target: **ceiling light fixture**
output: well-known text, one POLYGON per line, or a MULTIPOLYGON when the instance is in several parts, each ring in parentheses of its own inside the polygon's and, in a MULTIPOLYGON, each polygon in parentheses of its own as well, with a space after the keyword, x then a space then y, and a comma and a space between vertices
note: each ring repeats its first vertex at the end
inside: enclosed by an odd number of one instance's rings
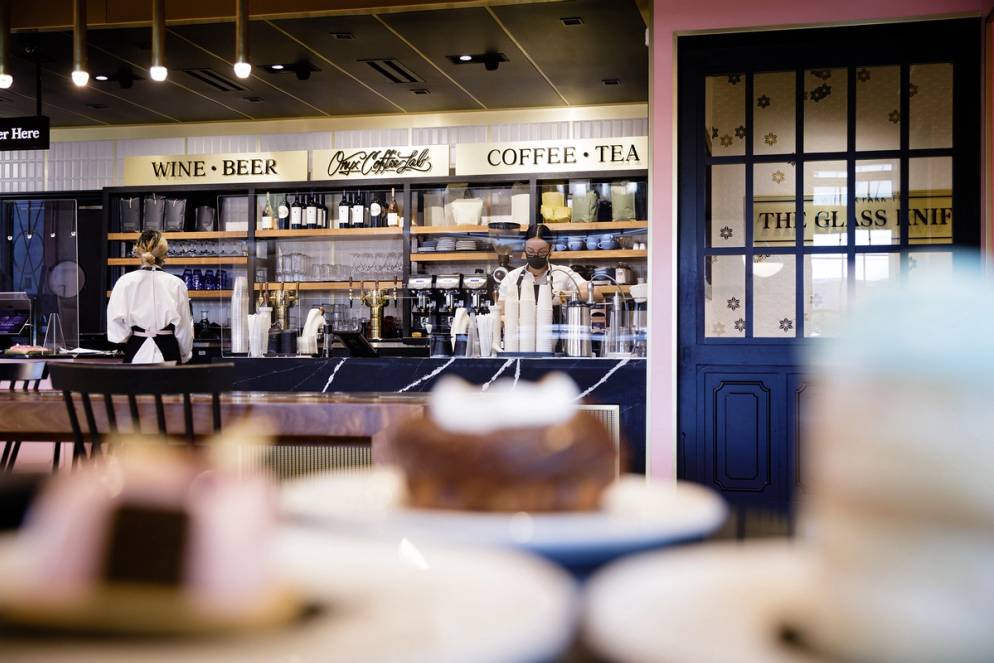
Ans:
POLYGON ((9 89, 13 83, 13 77, 9 71, 11 65, 10 52, 10 42, 11 38, 10 25, 10 0, 0 0, 0 89, 9 89))
POLYGON ((507 57, 501 52, 493 51, 489 51, 484 53, 472 54, 448 55, 447 58, 450 62, 457 65, 476 64, 483 63, 486 70, 491 71, 497 70, 500 64, 508 61, 507 57))
POLYGON ((284 69, 284 65, 279 64, 275 64, 270 66, 270 69, 277 71, 280 71, 284 69))
POLYGON ((313 72, 321 71, 308 60, 304 58, 297 61, 291 64, 282 64, 260 65, 261 68, 273 74, 293 73, 299 81, 303 81, 308 80, 313 72))
POLYGON ((100 74, 102 75, 97 75, 93 78, 98 81, 108 81, 109 77, 106 75, 100 74))
POLYGON ((252 67, 249 61, 248 28, 249 30, 248 0, 236 0, 236 14, 235 57, 234 72, 237 77, 243 79, 248 78, 251 74, 252 67))
POLYGON ((463 62, 468 62, 473 60, 473 56, 471 55, 464 54, 459 56, 459 60, 463 62))
POLYGON ((165 0, 152 0, 152 49, 151 66, 149 72, 153 81, 160 82, 165 81, 168 75, 168 71, 165 65, 164 53, 166 36, 165 13, 165 0))
POLYGON ((74 0, 73 5, 74 9, 73 54, 73 69, 71 76, 73 83, 79 87, 87 86, 89 75, 87 68, 86 31, 86 0, 74 0))

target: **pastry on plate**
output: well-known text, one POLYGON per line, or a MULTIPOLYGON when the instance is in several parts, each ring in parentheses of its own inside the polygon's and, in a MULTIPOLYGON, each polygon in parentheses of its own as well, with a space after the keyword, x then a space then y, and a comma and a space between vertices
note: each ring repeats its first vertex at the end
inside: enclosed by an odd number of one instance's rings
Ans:
POLYGON ((618 451, 606 427, 596 418, 578 408, 578 391, 572 380, 563 374, 553 374, 536 383, 509 380, 496 382, 485 391, 456 378, 445 378, 432 392, 427 416, 403 423, 390 438, 390 455, 406 475, 409 505, 418 508, 513 512, 586 511, 598 509, 603 492, 619 473, 618 451))

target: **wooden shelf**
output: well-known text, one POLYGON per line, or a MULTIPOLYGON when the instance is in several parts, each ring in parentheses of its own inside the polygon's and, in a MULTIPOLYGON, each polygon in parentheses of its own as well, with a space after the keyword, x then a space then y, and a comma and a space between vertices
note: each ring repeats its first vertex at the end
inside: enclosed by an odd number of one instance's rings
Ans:
POLYGON ((421 253, 413 253, 410 258, 412 262, 464 262, 497 261, 497 254, 492 252, 470 251, 452 252, 435 253, 431 252, 421 253))
MULTIPOLYGON (((167 258, 166 263, 167 266, 198 266, 205 265, 209 266, 220 265, 247 265, 248 261, 248 257, 226 256, 206 257, 185 257, 167 258)), ((106 263, 110 266, 126 266, 139 267, 137 258, 128 258, 109 258, 106 263)))
MULTIPOLYGON (((190 290, 188 293, 190 299, 204 299, 225 298, 229 298, 233 295, 233 290, 213 290, 209 291, 201 290, 190 290)), ((105 296, 110 297, 112 291, 106 291, 105 296)))
MULTIPOLYGON (((289 283, 283 284, 276 282, 271 282, 266 284, 256 283, 254 288, 261 291, 265 284, 271 290, 279 290, 282 285, 286 285, 288 290, 295 290, 299 284, 299 290, 304 291, 339 291, 348 290, 350 286, 348 281, 343 282, 309 282, 289 283)), ((378 283, 380 288, 391 288, 396 284, 399 289, 404 285, 399 281, 379 281, 378 283)), ((356 291, 361 289, 360 281, 354 281, 351 288, 356 291)), ((370 288, 375 281, 366 279, 365 285, 370 288)))
POLYGON ((271 238, 275 239, 279 238, 285 239, 315 237, 320 238, 359 239, 400 239, 402 235, 402 228, 396 227, 389 227, 385 228, 342 228, 320 229, 286 230, 257 230, 254 236, 258 239, 271 238))
POLYGON ((559 259, 580 260, 598 260, 633 259, 645 259, 647 256, 647 250, 618 249, 616 250, 594 250, 554 252, 550 255, 553 260, 559 259))
MULTIPOLYGON (((485 225, 448 225, 446 226, 411 226, 411 233, 415 235, 456 234, 468 234, 472 233, 479 234, 488 234, 491 230, 485 225)), ((521 227, 518 232, 523 233, 527 231, 527 227, 521 227)), ((515 232, 513 231, 498 231, 502 233, 515 232)))
MULTIPOLYGON (((244 231, 197 231, 195 232, 164 232, 163 235, 168 240, 194 240, 217 239, 246 239, 248 234, 244 231)), ((139 232, 116 232, 107 234, 108 241, 136 241, 141 233, 139 232)))
MULTIPOLYGON (((611 250, 573 251, 553 252, 550 257, 554 260, 606 260, 629 259, 645 259, 648 251, 619 249, 611 250)), ((489 252, 468 252, 418 253, 411 254, 411 262, 457 262, 496 261, 498 254, 489 252)), ((521 262, 519 255, 512 255, 512 260, 521 262)))
POLYGON ((545 224, 553 233, 566 233, 582 231, 606 231, 636 229, 648 229, 648 221, 632 220, 621 220, 623 221, 599 222, 588 222, 576 223, 572 222, 562 223, 553 223, 545 224))

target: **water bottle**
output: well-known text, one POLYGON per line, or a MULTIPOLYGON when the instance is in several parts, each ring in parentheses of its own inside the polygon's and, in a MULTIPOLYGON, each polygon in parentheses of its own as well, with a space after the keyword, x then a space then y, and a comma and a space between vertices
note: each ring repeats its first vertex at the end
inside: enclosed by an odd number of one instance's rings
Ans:
POLYGON ((192 280, 192 272, 190 268, 187 268, 183 270, 182 278, 188 290, 193 289, 192 280))
POLYGON ((218 271, 218 290, 229 290, 229 282, 228 275, 227 271, 222 269, 218 271))
POLYGON ((194 269, 192 273, 191 280, 191 284, 188 289, 193 290, 200 290, 202 287, 202 277, 200 269, 194 269))
POLYGON ((216 282, 213 270, 208 268, 203 278, 202 285, 202 290, 216 290, 216 282))

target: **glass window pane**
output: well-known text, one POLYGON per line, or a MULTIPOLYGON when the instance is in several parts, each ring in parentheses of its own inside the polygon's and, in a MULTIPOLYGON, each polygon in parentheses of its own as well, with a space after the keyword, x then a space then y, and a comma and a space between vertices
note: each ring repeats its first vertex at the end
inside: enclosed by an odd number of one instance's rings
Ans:
POLYGON ((804 279, 805 283, 804 305, 805 337, 837 336, 841 333, 843 320, 847 307, 847 258, 845 254, 805 255, 804 279))
POLYGON ((930 157, 909 159, 909 242, 913 244, 951 244, 953 235, 952 182, 952 157, 930 157))
POLYGON ((804 163, 804 210, 805 244, 819 246, 843 246, 847 244, 846 226, 847 212, 847 170, 845 161, 820 161, 804 163))
POLYGON ((900 144, 900 68, 896 66, 858 68, 856 74, 856 150, 875 150, 898 149, 900 144))
POLYGON ((919 251, 909 253, 907 268, 907 281, 910 288, 919 287, 926 284, 928 279, 951 275, 953 271, 953 253, 946 251, 937 252, 933 251, 925 252, 919 251))
POLYGON ((710 206, 707 216, 708 229, 707 233, 708 247, 743 247, 745 240, 745 165, 718 165, 710 168, 710 206))
POLYGON ((820 152, 845 151, 847 144, 847 71, 843 69, 820 69, 806 71, 804 77, 805 84, 804 99, 804 135, 803 146, 805 152, 820 152))
POLYGON ((745 123, 745 74, 734 73, 726 75, 706 77, 706 90, 705 108, 707 133, 706 139, 709 151, 714 156, 744 155, 745 151, 746 128, 745 123))
POLYGON ((900 272, 900 255, 896 253, 856 253, 855 258, 855 275, 853 296, 858 299, 862 298, 875 291, 886 287, 890 287, 897 282, 900 272))
POLYGON ((953 97, 953 65, 948 63, 937 64, 915 65, 910 67, 909 104, 909 143, 911 148, 945 148, 952 147, 953 97))
POLYGON ((753 337, 795 337, 797 327, 795 311, 796 307, 795 257, 790 255, 756 255, 753 259, 753 337))
POLYGON ((796 207, 795 166, 788 163, 762 163, 754 165, 754 175, 753 179, 754 195, 753 207, 754 221, 753 241, 755 246, 791 246, 795 245, 796 207))
POLYGON ((745 267, 744 256, 735 256, 706 256, 705 261, 705 337, 745 337, 745 267))
POLYGON ((795 72, 778 72, 775 73, 756 74, 754 78, 753 121, 753 150, 755 154, 770 154, 793 153, 795 149, 796 136, 795 97, 795 72))
POLYGON ((856 176, 856 245, 887 245, 900 244, 899 208, 900 204, 900 165, 898 159, 857 161, 855 166, 856 176))

